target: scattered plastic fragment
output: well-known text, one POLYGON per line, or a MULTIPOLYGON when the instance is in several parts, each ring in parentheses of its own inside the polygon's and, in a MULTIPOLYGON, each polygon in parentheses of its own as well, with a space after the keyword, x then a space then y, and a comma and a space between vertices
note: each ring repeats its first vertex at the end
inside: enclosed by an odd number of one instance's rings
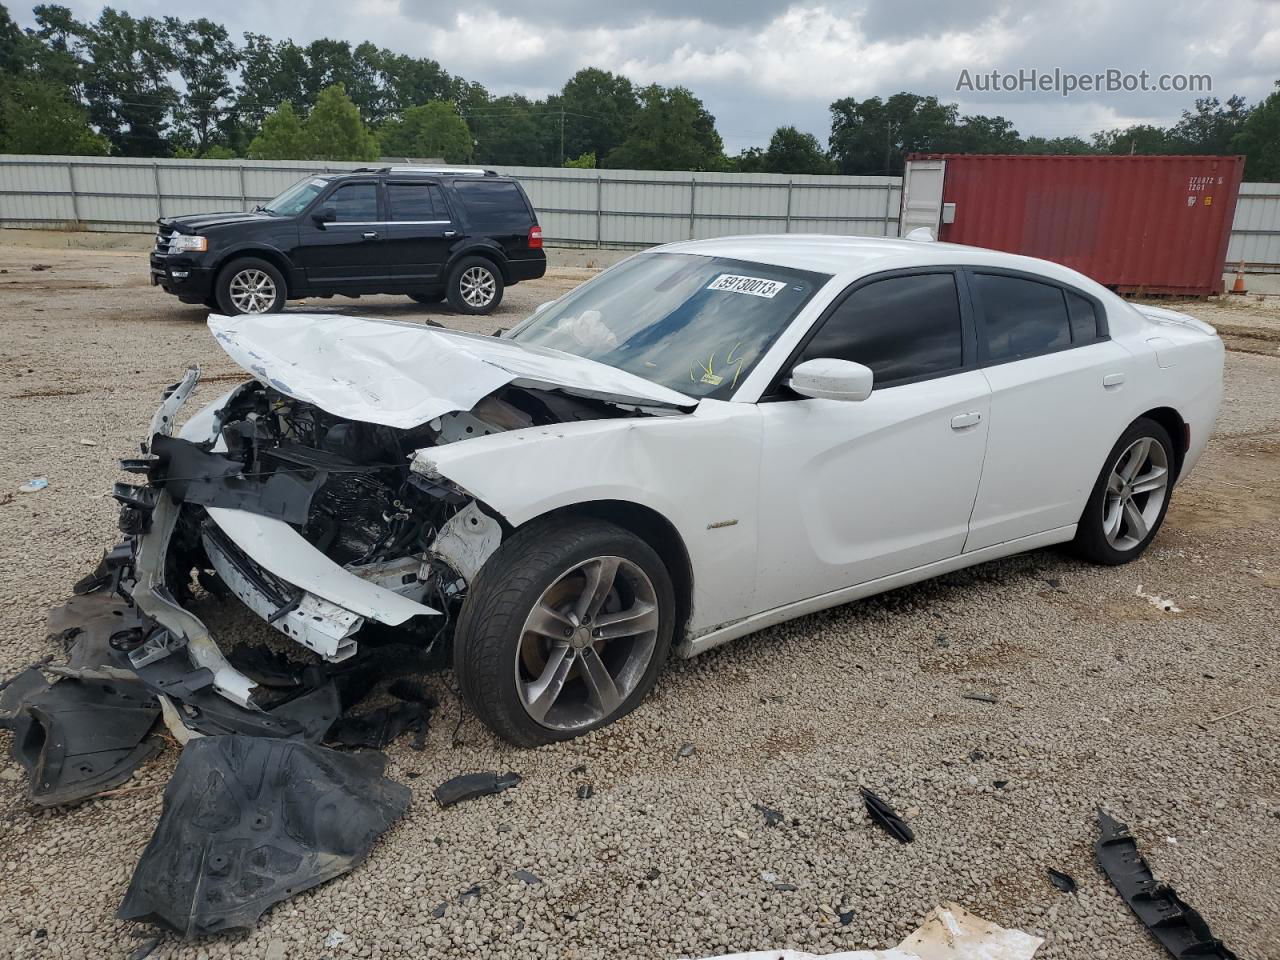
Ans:
POLYGON ((332 929, 324 940, 323 945, 326 949, 331 949, 343 943, 348 939, 346 935, 337 929, 332 929))
POLYGON ((1176 606, 1173 601, 1158 595, 1145 593, 1143 589, 1143 585, 1139 584, 1135 592, 1135 595, 1144 599, 1148 600, 1151 604, 1164 612, 1171 613, 1182 613, 1182 609, 1176 606))
POLYGON ((579 786, 576 795, 579 800, 590 799, 594 794, 593 786, 590 784, 586 784, 579 786))
POLYGON ((154 937, 149 939, 133 949, 127 956, 127 960, 144 960, 152 954, 161 943, 160 937, 154 937))
POLYGON ((680 747, 677 754, 677 758, 686 758, 693 755, 696 751, 696 747, 691 743, 685 742, 680 747))
POLYGON ((971 913, 953 903, 943 903, 928 914, 919 928, 894 948, 883 950, 860 950, 820 955, 791 950, 766 950, 724 955, 707 960, 1032 960, 1043 940, 1019 930, 1003 928, 971 913))
POLYGON ((47 488, 49 484, 48 478, 43 476, 33 477, 33 478, 18 488, 19 492, 24 493, 33 493, 47 488))
POLYGON ((965 699, 992 704, 998 703, 997 697, 989 694, 973 692, 971 693, 965 693, 960 696, 965 699))
POLYGON ((52 265, 41 263, 35 263, 30 268, 32 272, 42 272, 51 269, 52 265))
POLYGON ((516 786, 522 779, 519 774, 513 773, 482 772, 457 776, 442 783, 434 790, 434 796, 441 807, 447 807, 462 801, 488 795, 499 793, 516 786))
POLYGON ((1099 808, 1098 815, 1100 835, 1095 844, 1095 852, 1100 865, 1127 904, 1153 935, 1173 956, 1182 960, 1237 960, 1236 954, 1214 937, 1202 916, 1183 901, 1173 889, 1156 881, 1127 827, 1099 808))
POLYGON ((753 807, 763 815, 766 827, 771 827, 776 826, 784 821, 784 816, 781 812, 760 803, 754 803, 753 807))
POLYGON ((1070 894, 1076 891, 1077 885, 1074 879, 1070 875, 1052 868, 1048 868, 1047 871, 1051 883, 1058 889, 1064 893, 1070 894))
POLYGON ((793 892, 798 890, 798 887, 794 884, 787 882, 776 882, 771 885, 776 891, 783 892, 793 892))
POLYGON ((441 902, 432 910, 431 915, 437 919, 441 918, 445 915, 447 908, 447 902, 441 902))
POLYGON ((887 832, 903 844, 914 842, 914 834, 912 830, 886 802, 864 787, 860 789, 869 816, 887 832))
POLYGON ((512 876, 528 885, 535 885, 543 883, 537 875, 526 869, 518 869, 513 872, 512 876))
POLYGON ((854 918, 856 914, 854 910, 848 910, 846 911, 839 911, 837 914, 838 921, 843 926, 847 926, 854 918))
POLYGON ((411 702, 401 702, 391 706, 378 708, 363 714, 342 716, 333 723, 325 737, 325 742, 348 747, 383 748, 407 731, 414 731, 413 749, 420 750, 424 749, 427 726, 434 705, 433 701, 429 703, 411 702))
POLYGON ((375 839, 408 809, 412 791, 383 777, 386 759, 378 753, 345 753, 298 741, 248 736, 218 736, 192 740, 184 749, 166 791, 161 819, 135 870, 117 918, 162 923, 189 937, 252 927, 264 911, 276 903, 351 870, 368 855, 375 839))
POLYGON ((464 904, 470 901, 478 899, 483 891, 483 887, 479 885, 473 885, 473 886, 461 892, 458 896, 458 902, 464 904))
POLYGON ((661 872, 657 867, 648 869, 645 879, 649 881, 653 881, 657 879, 661 876, 661 872))

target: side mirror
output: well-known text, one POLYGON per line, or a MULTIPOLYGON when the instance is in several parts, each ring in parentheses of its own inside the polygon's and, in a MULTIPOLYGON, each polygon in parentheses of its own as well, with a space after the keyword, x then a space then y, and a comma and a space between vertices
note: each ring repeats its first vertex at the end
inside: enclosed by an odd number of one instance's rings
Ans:
POLYGON ((843 401, 862 401, 869 397, 873 388, 874 372, 865 365, 850 361, 832 358, 815 358, 801 363, 793 368, 787 385, 795 392, 805 397, 843 401))
POLYGON ((331 207, 324 207, 312 214, 312 219, 319 227, 323 229, 326 223, 336 222, 337 218, 335 209, 331 207))

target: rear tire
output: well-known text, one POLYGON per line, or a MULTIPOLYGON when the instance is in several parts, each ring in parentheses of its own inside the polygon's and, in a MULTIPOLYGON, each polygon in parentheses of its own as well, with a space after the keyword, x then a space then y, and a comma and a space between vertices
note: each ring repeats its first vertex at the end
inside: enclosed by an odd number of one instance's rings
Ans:
POLYGON ((454 668, 464 698, 474 712, 501 738, 519 746, 535 746, 570 739, 612 722, 632 711, 651 690, 670 650, 675 618, 675 597, 670 577, 658 554, 640 538, 616 525, 595 519, 553 517, 527 525, 499 547, 472 582, 454 634, 454 668))
POLYGON ((451 270, 446 288, 449 303, 454 310, 468 315, 484 315, 492 312, 501 303, 505 285, 501 271, 493 261, 478 255, 461 259, 451 270))
POLYGON ((1142 554, 1157 534, 1167 511, 1176 475, 1176 461, 1172 441, 1166 429, 1153 419, 1140 418, 1129 426, 1109 453, 1079 522, 1073 548, 1080 557, 1097 564, 1114 566, 1130 562, 1142 554))
POLYGON ((262 259, 247 257, 233 260, 220 271, 215 286, 215 293, 218 304, 223 313, 230 316, 245 314, 259 314, 279 312, 283 309, 287 299, 287 291, 284 277, 274 265, 262 259))

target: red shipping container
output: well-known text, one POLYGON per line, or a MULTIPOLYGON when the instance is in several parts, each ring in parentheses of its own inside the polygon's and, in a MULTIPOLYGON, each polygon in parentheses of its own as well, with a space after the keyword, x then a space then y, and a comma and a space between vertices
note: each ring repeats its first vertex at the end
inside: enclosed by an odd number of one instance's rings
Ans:
POLYGON ((1222 292, 1225 259, 1244 163, 1243 156, 1087 156, 916 154, 909 161, 943 160, 939 240, 1026 254, 1064 264, 1123 294, 1205 296, 1222 292))

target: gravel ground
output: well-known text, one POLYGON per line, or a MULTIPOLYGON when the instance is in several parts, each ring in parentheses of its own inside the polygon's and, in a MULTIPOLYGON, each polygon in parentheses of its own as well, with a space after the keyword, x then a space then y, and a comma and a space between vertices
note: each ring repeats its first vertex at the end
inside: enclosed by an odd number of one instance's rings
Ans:
MULTIPOLYGON (((1102 803, 1130 825, 1159 877, 1175 886, 1242 958, 1280 957, 1280 792, 1275 609, 1280 592, 1280 367, 1271 335, 1276 308, 1253 302, 1186 307, 1233 329, 1226 400, 1217 433, 1198 471, 1179 489, 1160 538, 1139 562, 1117 569, 1088 568, 1053 550, 1002 561, 777 627, 670 668, 641 709, 603 732, 537 751, 514 750, 462 715, 446 673, 428 679, 442 703, 423 753, 395 743, 388 775, 413 787, 414 804, 355 872, 275 907, 251 934, 185 943, 163 936, 152 957, 674 957, 783 946, 819 952, 894 944, 943 899, 1048 938, 1039 957, 1153 960, 1164 956, 1093 864, 1094 808, 1102 803), (517 770, 525 779, 517 789, 440 811, 429 791, 448 775, 486 769, 517 770), (918 842, 902 847, 866 821, 856 793, 865 783, 907 815, 918 842), (1076 877, 1077 894, 1056 892, 1045 875, 1051 865, 1076 877), (1139 591, 1172 599, 1182 612, 1163 613, 1139 591), (783 812, 785 823, 767 827, 755 802, 783 812), (969 691, 994 695, 995 704, 963 699, 969 691), (542 880, 532 885, 512 875, 523 868, 542 880)), ((145 258, 136 251, 51 249, 0 241, 0 518, 0 676, 52 651, 43 617, 115 539, 114 462, 136 445, 164 387, 195 359, 215 382, 239 377, 203 329, 204 312, 147 287, 145 258), (48 490, 21 495, 16 488, 35 474, 49 477, 48 490)), ((154 828, 178 750, 171 745, 118 795, 48 812, 27 807, 17 766, 0 759, 0 956, 123 958, 157 931, 113 920, 136 860, 154 828)), ((512 289, 498 317, 468 323, 439 310, 441 321, 487 332, 577 283, 587 271, 557 267, 545 280, 512 289)), ((320 302, 323 308, 417 320, 434 312, 395 297, 320 302)), ((228 605, 219 620, 222 636, 260 636, 265 629, 228 605)))

